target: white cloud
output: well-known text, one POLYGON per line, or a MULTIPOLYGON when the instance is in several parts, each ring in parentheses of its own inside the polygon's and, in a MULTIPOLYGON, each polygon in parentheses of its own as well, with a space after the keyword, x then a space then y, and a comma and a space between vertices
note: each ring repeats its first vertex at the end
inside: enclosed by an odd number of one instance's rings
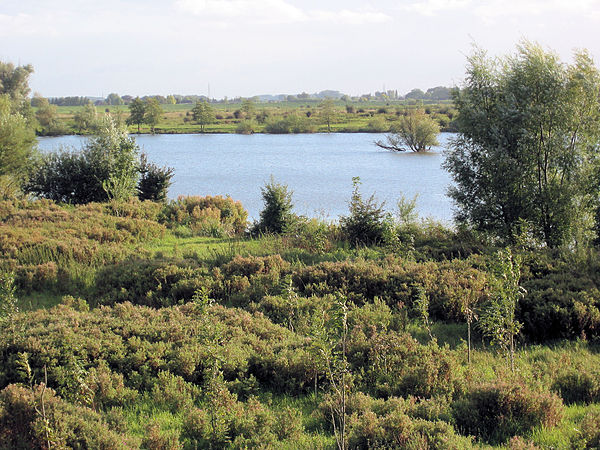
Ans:
POLYGON ((344 9, 340 11, 326 11, 318 10, 309 12, 310 19, 345 24, 358 25, 370 23, 381 23, 389 21, 391 17, 383 13, 370 10, 356 10, 356 11, 344 9))
POLYGON ((242 20, 248 22, 262 24, 281 24, 314 21, 324 21, 347 24, 380 23, 391 19, 391 17, 383 13, 369 9, 365 10, 351 10, 345 9, 338 11, 316 10, 304 10, 291 4, 284 0, 179 0, 175 3, 180 10, 211 20, 224 21, 242 20))
POLYGON ((27 14, 20 13, 15 15, 10 15, 0 14, 0 36, 28 36, 41 34, 48 35, 56 35, 57 31, 51 20, 45 19, 41 20, 34 16, 27 14))
POLYGON ((401 10, 415 12, 427 16, 431 16, 441 13, 455 10, 473 14, 482 19, 491 19, 510 16, 526 16, 548 14, 583 14, 591 16, 597 16, 600 9, 600 0, 417 0, 400 7, 401 10))
POLYGON ((431 16, 444 11, 464 9, 471 4, 471 0, 421 0, 419 1, 415 1, 400 8, 402 10, 415 12, 427 16, 431 16))

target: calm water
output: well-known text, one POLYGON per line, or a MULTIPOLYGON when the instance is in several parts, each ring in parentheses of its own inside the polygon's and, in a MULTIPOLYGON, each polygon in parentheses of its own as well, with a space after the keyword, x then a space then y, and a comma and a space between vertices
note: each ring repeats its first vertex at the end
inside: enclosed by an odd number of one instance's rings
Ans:
MULTIPOLYGON (((376 147, 372 142, 382 138, 380 134, 333 134, 282 135, 240 135, 230 134, 208 135, 143 135, 136 138, 138 144, 148 155, 150 160, 162 166, 167 165, 175 169, 173 183, 169 191, 169 198, 175 198, 180 195, 228 195, 237 200, 241 200, 251 217, 257 218, 263 205, 260 191, 272 174, 278 182, 287 184, 294 192, 293 198, 296 213, 333 219, 348 213, 348 204, 352 191, 352 177, 359 176, 363 184, 361 190, 365 198, 374 192, 378 201, 385 201, 387 210, 394 210, 397 200, 402 194, 409 199, 418 193, 417 206, 422 217, 429 217, 449 223, 452 217, 451 204, 445 193, 450 181, 449 175, 439 166, 443 159, 442 150, 450 135, 442 132, 439 139, 442 146, 427 154, 394 153, 376 147)), ((86 138, 76 136, 39 138, 39 148, 50 152, 63 146, 81 147, 86 138)))

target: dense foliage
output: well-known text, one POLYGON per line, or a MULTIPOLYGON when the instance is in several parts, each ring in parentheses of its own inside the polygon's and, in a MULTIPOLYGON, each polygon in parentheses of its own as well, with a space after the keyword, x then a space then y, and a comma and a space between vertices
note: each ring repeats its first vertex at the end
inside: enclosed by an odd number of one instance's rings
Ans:
POLYGON ((522 232, 524 226, 529 233, 551 247, 586 242, 593 228, 598 196, 598 175, 597 150, 600 143, 600 73, 587 53, 576 52, 573 65, 563 64, 555 54, 544 51, 540 46, 526 42, 519 46, 516 55, 499 60, 488 59, 483 51, 477 51, 468 59, 467 78, 463 87, 455 91, 454 100, 459 114, 455 125, 459 133, 444 163, 456 182, 450 189, 450 194, 458 206, 456 218, 460 221, 509 239, 522 232))

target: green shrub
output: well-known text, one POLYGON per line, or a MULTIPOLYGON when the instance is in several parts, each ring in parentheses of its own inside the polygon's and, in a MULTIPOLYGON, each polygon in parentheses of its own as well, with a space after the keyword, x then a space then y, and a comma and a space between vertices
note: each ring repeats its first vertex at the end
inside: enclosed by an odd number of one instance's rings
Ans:
POLYGON ((574 403, 591 403, 600 401, 600 373, 590 368, 577 367, 565 370, 558 374, 552 386, 552 390, 559 394, 565 403, 569 404, 574 403))
POLYGON ((181 196, 175 201, 170 203, 165 207, 163 220, 168 226, 173 227, 184 225, 190 228, 195 234, 217 237, 239 235, 246 230, 248 213, 239 201, 235 201, 229 197, 215 196, 200 197, 196 196, 181 196))
POLYGON ((31 389, 12 384, 0 391, 0 448, 124 448, 134 448, 139 446, 140 442, 133 438, 110 429, 99 414, 88 408, 71 404, 56 396, 53 390, 39 385, 31 389), (43 395, 44 407, 40 406, 43 395))
POLYGON ((572 448, 596 449, 600 448, 600 410, 594 410, 587 413, 578 429, 579 433, 572 438, 572 448))
POLYGON ((385 243, 386 232, 390 229, 384 220, 386 216, 383 208, 383 204, 378 205, 375 200, 373 194, 369 199, 365 201, 359 191, 360 181, 359 177, 354 177, 353 182, 354 188, 351 200, 349 205, 350 213, 348 216, 341 216, 340 221, 341 231, 353 246, 381 244, 385 243))
POLYGON ((261 190, 261 194, 264 202, 264 207, 260 214, 260 219, 253 227, 252 234, 265 233, 274 233, 279 234, 284 232, 296 218, 292 212, 293 205, 292 198, 293 191, 289 190, 287 185, 277 183, 272 176, 270 182, 265 185, 261 190))
POLYGON ((530 388, 521 383, 499 382, 495 384, 484 384, 468 392, 464 398, 455 402, 454 407, 454 415, 457 427, 462 433, 472 435, 489 443, 496 444, 504 442, 515 435, 524 435, 536 427, 543 426, 550 428, 557 425, 562 418, 563 406, 559 397, 551 393, 530 388))

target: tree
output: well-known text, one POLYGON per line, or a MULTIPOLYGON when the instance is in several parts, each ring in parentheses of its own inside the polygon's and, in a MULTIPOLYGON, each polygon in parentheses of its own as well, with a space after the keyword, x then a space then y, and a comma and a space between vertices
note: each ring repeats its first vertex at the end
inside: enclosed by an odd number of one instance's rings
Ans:
POLYGON ((377 204, 374 195, 371 195, 368 200, 364 200, 360 191, 360 186, 361 182, 359 177, 353 177, 352 181, 354 187, 352 197, 349 206, 350 214, 340 218, 340 223, 341 229, 352 245, 371 245, 383 242, 386 230, 384 204, 377 204))
POLYGON ((126 129, 119 127, 111 117, 107 117, 95 136, 90 138, 81 151, 64 151, 57 153, 48 153, 42 157, 26 186, 29 192, 39 197, 51 199, 58 202, 77 204, 106 201, 110 199, 123 200, 135 194, 139 174, 138 169, 138 147, 134 140, 128 136, 126 129))
POLYGON ((155 132, 155 127, 159 122, 163 111, 161 106, 157 99, 153 98, 148 98, 145 103, 144 114, 144 122, 150 126, 152 134, 155 132))
POLYGON ((242 105, 241 109, 244 113, 246 118, 249 119, 251 118, 255 110, 255 103, 253 99, 251 98, 247 98, 242 101, 242 105))
POLYGON ((129 105, 130 114, 126 121, 127 124, 130 125, 136 124, 138 128, 138 135, 140 132, 140 127, 142 123, 145 123, 145 105, 143 101, 137 96, 129 105))
POLYGON ((589 238, 599 192, 597 148, 600 143, 600 110, 599 106, 600 74, 587 52, 577 52, 571 65, 562 63, 554 53, 544 51, 539 45, 525 42, 518 46, 516 54, 499 59, 491 59, 479 48, 468 58, 467 77, 462 88, 453 93, 458 114, 456 125, 459 133, 448 152, 445 167, 453 177, 454 183, 449 192, 457 206, 456 220, 510 240, 518 233, 518 229, 526 221, 535 236, 551 247, 573 244, 589 238))
POLYGON ((120 96, 116 93, 110 93, 106 99, 106 103, 109 105, 116 106, 122 105, 125 103, 124 102, 120 96))
POLYGON ((292 198, 293 191, 289 190, 287 185, 277 183, 272 176, 270 182, 265 185, 261 190, 264 203, 264 208, 260 213, 260 221, 254 225, 254 232, 267 233, 280 233, 284 232, 287 226, 293 221, 294 217, 292 210, 293 207, 292 198))
POLYGON ((97 119, 97 112, 95 106, 89 100, 83 108, 78 111, 74 116, 75 123, 78 128, 80 133, 85 130, 90 130, 95 126, 97 119))
POLYGON ((16 67, 11 63, 5 63, 0 61, 0 94, 8 94, 13 101, 20 101, 26 98, 30 91, 28 84, 29 77, 33 71, 33 66, 29 65, 16 67))
POLYGON ((174 174, 174 169, 169 167, 160 167, 155 164, 148 161, 146 153, 142 153, 140 157, 140 178, 137 187, 139 200, 148 200, 162 202, 166 200, 168 189, 172 183, 172 178, 174 174))
POLYGON ((205 101, 198 101, 192 110, 193 120, 200 125, 201 132, 204 132, 204 126, 212 122, 215 118, 214 109, 205 101))
POLYGON ((331 124, 335 119, 336 114, 334 101, 330 97, 321 102, 320 106, 320 110, 319 114, 322 120, 327 126, 328 132, 331 132, 331 124))
POLYGON ((516 310, 519 299, 524 295, 525 291, 520 285, 522 259, 519 255, 513 255, 509 247, 507 249, 498 251, 492 263, 491 269, 492 275, 492 293, 489 299, 482 309, 479 320, 479 325, 484 335, 490 338, 492 343, 501 347, 506 353, 510 360, 511 369, 514 373, 515 337, 522 326, 516 319, 516 310))
POLYGON ((21 185, 26 180, 35 153, 36 141, 34 129, 25 117, 20 112, 8 94, 1 94, 0 99, 0 199, 12 197, 18 193, 21 185))
POLYGON ((39 106, 34 114, 42 130, 38 130, 41 135, 57 135, 62 134, 66 131, 64 125, 59 121, 58 117, 57 106, 49 103, 46 98, 37 99, 39 106))
POLYGON ((407 115, 401 117, 397 124, 392 125, 392 132, 386 136, 386 142, 376 140, 375 144, 382 148, 395 151, 403 151, 410 150, 414 152, 422 152, 429 151, 432 146, 438 145, 437 136, 440 131, 438 123, 423 112, 416 110, 410 110, 407 115))

